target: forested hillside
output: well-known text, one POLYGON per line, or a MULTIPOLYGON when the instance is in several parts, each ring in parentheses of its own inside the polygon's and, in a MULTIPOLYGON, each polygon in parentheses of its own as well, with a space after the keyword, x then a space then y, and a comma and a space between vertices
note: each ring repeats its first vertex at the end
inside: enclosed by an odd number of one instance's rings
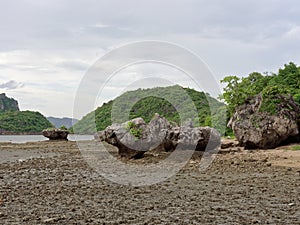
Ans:
POLYGON ((0 94, 0 134, 8 134, 13 133, 11 134, 26 133, 38 133, 47 128, 53 126, 42 114, 38 112, 26 111, 19 111, 19 108, 17 100, 8 97, 4 94, 0 94))
POLYGON ((11 132, 14 133, 38 133, 42 131, 42 130, 53 126, 42 114, 38 112, 26 111, 9 111, 11 112, 0 113, 0 127, 1 133, 11 132))

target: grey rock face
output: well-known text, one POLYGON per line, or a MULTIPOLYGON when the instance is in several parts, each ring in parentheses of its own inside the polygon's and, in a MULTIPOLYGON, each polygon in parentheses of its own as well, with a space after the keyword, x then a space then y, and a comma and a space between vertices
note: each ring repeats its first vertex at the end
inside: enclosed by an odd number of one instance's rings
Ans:
POLYGON ((279 109, 275 116, 265 112, 260 112, 259 110, 263 100, 261 95, 257 95, 254 99, 237 108, 228 125, 232 128, 240 145, 245 147, 247 149, 259 149, 257 148, 265 149, 277 147, 283 143, 292 141, 299 138, 299 126, 298 122, 300 110, 300 106, 295 103, 292 98, 288 98, 281 96, 277 96, 281 103, 277 104, 279 109))
POLYGON ((19 108, 18 103, 15 99, 11 98, 8 98, 5 93, 1 93, 0 96, 0 112, 11 111, 19 111, 19 108))

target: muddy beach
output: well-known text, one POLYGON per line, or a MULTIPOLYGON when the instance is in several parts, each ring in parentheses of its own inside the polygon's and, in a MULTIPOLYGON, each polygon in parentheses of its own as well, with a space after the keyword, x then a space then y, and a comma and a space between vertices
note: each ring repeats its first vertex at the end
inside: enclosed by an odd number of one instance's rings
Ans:
MULTIPOLYGON (((199 171, 200 153, 194 155, 187 165, 174 176, 162 182, 149 186, 135 187, 113 183, 99 175, 85 160, 78 148, 76 142, 70 141, 52 142, 44 141, 41 142, 21 144, 1 143, 0 148, 1 159, 0 164, 0 218, 1 224, 246 224, 300 224, 300 151, 290 150, 290 146, 283 147, 274 150, 254 151, 245 151, 241 149, 228 149, 219 152, 211 165, 204 171, 199 171)), ((155 163, 167 156, 148 153, 144 158, 126 163, 141 165, 155 163)), ((113 155, 115 151, 112 147, 111 151, 113 155)), ((113 170, 115 165, 109 165, 113 170)), ((93 146, 93 141, 88 142, 93 146)))

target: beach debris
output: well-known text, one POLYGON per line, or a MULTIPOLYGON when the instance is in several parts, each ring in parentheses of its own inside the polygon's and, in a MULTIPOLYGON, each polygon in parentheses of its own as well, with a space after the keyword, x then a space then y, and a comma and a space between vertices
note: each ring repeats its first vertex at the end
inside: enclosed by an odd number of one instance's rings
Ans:
POLYGON ((61 220, 66 219, 66 217, 67 216, 63 215, 58 217, 48 218, 43 220, 43 223, 50 224, 48 223, 52 224, 61 220))

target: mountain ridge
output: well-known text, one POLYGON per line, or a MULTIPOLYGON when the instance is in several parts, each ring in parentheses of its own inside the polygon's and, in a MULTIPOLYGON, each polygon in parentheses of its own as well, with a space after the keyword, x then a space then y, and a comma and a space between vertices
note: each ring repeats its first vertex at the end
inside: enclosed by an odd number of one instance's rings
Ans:
POLYGON ((50 116, 46 118, 57 128, 61 128, 60 127, 64 126, 69 129, 71 127, 75 125, 78 120, 73 118, 65 117, 60 118, 58 117, 57 117, 50 116))

